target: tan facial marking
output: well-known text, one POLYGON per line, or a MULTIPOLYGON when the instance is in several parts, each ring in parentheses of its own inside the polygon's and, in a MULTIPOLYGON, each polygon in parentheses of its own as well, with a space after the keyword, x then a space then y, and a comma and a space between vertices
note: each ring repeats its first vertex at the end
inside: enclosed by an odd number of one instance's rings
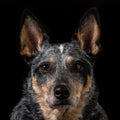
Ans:
POLYGON ((90 87, 91 89, 92 84, 92 80, 91 76, 88 75, 87 77, 87 81, 86 84, 83 89, 83 94, 87 94, 85 93, 89 92, 90 87))
MULTIPOLYGON (((76 97, 78 98, 78 102, 77 106, 72 108, 68 110, 66 115, 66 119, 70 120, 74 120, 72 119, 77 120, 79 119, 77 118, 81 118, 82 120, 82 113, 87 102, 88 101, 89 93, 88 93, 91 87, 92 83, 92 80, 90 75, 89 77, 88 75, 86 84, 84 87, 83 84, 79 85, 78 84, 77 82, 71 83, 74 84, 74 90, 76 90, 76 97)), ((73 98, 74 100, 76 99, 74 98, 73 98)))
POLYGON ((49 60, 51 63, 55 63, 56 59, 54 56, 51 56, 49 59, 49 60))
POLYGON ((34 77, 32 77, 32 82, 33 88, 35 92, 35 96, 36 100, 40 106, 43 112, 43 117, 44 115, 45 120, 56 120, 57 117, 55 116, 57 116, 62 113, 58 111, 60 110, 56 109, 50 108, 48 104, 46 102, 46 97, 48 97, 48 90, 49 92, 48 87, 50 83, 49 81, 47 84, 48 85, 42 86, 39 87, 37 84, 36 78, 34 77))
MULTIPOLYGON (((71 120, 75 119, 73 120, 78 120, 78 118, 81 118, 82 120, 82 113, 87 102, 89 95, 89 93, 88 93, 90 89, 92 84, 92 80, 91 76, 87 76, 87 80, 85 86, 83 84, 79 84, 78 86, 78 82, 75 82, 75 81, 71 83, 72 87, 72 89, 74 89, 76 94, 77 100, 78 101, 76 105, 77 106, 71 107, 67 109, 63 107, 58 109, 59 108, 50 108, 48 104, 47 102, 46 104, 46 97, 48 97, 49 92, 48 87, 51 86, 51 82, 48 82, 47 85, 39 87, 37 84, 36 78, 34 76, 32 79, 33 88, 36 94, 36 99, 39 104, 40 104, 41 108, 43 111, 43 115, 45 119, 46 120, 71 120)), ((73 98, 75 102, 75 99, 73 94, 71 98, 72 100, 73 98)), ((48 98, 52 100, 49 101, 51 101, 54 99, 48 98)))
POLYGON ((72 62, 73 58, 72 56, 68 56, 66 60, 66 61, 68 64, 72 62))
POLYGON ((32 77, 32 82, 33 90, 34 90, 36 94, 40 94, 40 90, 37 84, 37 81, 35 77, 32 77))

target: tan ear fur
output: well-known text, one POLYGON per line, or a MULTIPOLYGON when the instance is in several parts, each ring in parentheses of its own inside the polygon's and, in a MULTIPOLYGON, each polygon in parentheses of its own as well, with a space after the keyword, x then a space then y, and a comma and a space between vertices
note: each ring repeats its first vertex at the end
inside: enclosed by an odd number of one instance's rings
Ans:
POLYGON ((99 37, 100 39, 100 28, 98 14, 96 10, 97 9, 90 9, 85 15, 82 19, 79 26, 76 31, 76 36, 77 38, 80 42, 81 48, 87 52, 88 53, 92 53, 90 54, 96 55, 100 50, 99 37))
POLYGON ((40 51, 41 50, 41 46, 43 42, 45 35, 45 34, 40 27, 36 20, 30 16, 26 16, 24 19, 23 26, 22 24, 20 37, 21 41, 21 54, 25 56, 30 57, 36 54, 36 52, 40 51))

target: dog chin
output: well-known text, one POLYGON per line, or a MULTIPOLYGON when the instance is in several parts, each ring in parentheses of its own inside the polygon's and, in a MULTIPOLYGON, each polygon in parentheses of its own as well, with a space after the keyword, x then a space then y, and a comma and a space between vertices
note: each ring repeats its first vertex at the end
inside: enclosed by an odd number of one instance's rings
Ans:
POLYGON ((52 108, 68 108, 72 106, 71 102, 68 100, 58 100, 54 101, 54 103, 48 105, 52 108))

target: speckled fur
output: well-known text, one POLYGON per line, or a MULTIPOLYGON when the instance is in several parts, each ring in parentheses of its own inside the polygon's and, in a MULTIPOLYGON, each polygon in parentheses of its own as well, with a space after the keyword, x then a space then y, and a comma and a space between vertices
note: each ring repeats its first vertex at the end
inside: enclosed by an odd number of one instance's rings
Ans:
POLYGON ((98 92, 96 89, 93 71, 93 63, 90 54, 95 55, 99 50, 99 45, 97 40, 99 35, 99 26, 95 18, 96 10, 92 8, 87 14, 83 23, 78 29, 78 32, 74 34, 70 42, 60 44, 55 44, 49 43, 49 38, 46 34, 38 24, 36 20, 25 13, 25 17, 26 16, 21 29, 21 54, 27 58, 29 58, 30 71, 25 83, 24 84, 24 92, 23 97, 13 110, 10 120, 107 120, 106 114, 102 108, 97 101, 98 97, 98 92), (58 85, 63 85, 68 86, 70 94, 67 100, 67 104, 59 104, 61 101, 56 98, 54 94, 54 88, 58 85), (43 64, 48 65, 50 69, 43 71, 40 69, 43 64), (89 40, 88 43, 89 45, 86 44, 87 40, 89 40), (84 34, 85 29, 88 31, 84 34), (89 27, 90 24, 90 29, 89 27), (91 28, 92 25, 92 30, 91 28))

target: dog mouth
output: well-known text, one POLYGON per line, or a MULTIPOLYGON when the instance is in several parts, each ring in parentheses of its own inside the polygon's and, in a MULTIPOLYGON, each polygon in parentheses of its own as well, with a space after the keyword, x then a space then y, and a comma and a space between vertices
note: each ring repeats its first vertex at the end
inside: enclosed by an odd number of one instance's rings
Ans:
POLYGON ((71 106, 72 105, 69 100, 57 100, 52 104, 51 105, 49 104, 51 108, 64 107, 71 106))

